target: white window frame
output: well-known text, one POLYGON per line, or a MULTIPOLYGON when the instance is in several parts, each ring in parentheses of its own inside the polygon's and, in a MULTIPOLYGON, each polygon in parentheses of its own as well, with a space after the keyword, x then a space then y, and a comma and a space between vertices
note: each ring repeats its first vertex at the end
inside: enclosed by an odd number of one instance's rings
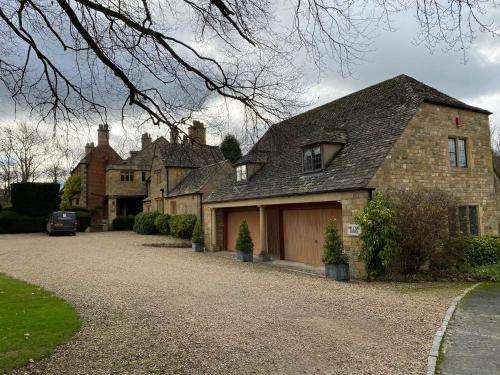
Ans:
POLYGON ((246 181, 247 179, 247 166, 248 165, 244 164, 236 167, 236 178, 237 182, 246 181))

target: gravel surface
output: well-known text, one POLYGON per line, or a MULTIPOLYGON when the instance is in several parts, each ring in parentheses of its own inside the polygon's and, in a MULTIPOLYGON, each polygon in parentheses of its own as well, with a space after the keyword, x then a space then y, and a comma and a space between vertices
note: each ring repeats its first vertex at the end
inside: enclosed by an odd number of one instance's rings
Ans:
POLYGON ((145 243, 165 243, 165 237, 141 236, 127 232, 79 234, 75 237, 48 237, 42 234, 0 236, 0 271, 51 290, 76 306, 83 321, 82 329, 70 342, 60 347, 48 358, 13 373, 74 374, 259 373, 400 374, 423 374, 434 333, 440 325, 450 299, 426 293, 402 293, 398 284, 353 282, 345 284, 256 264, 243 264, 227 258, 192 252, 188 249, 141 246, 145 243))

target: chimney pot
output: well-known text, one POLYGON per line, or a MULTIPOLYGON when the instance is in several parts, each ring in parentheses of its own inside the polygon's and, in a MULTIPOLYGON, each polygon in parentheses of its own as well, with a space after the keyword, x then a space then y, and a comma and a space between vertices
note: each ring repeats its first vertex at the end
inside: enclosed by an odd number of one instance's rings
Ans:
POLYGON ((108 125, 106 125, 100 124, 98 128, 98 146, 103 145, 109 145, 109 130, 108 125))

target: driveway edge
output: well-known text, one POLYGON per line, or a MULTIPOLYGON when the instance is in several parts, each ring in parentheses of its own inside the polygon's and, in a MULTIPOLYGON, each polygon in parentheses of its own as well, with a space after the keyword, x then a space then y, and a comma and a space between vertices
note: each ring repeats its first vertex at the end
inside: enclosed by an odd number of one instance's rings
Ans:
POLYGON ((433 343, 429 354, 428 359, 427 375, 434 375, 436 370, 437 362, 441 345, 447 329, 447 327, 454 313, 459 302, 469 293, 474 289, 482 283, 479 282, 468 288, 460 295, 454 298, 447 311, 444 318, 440 328, 437 331, 434 337, 433 343))

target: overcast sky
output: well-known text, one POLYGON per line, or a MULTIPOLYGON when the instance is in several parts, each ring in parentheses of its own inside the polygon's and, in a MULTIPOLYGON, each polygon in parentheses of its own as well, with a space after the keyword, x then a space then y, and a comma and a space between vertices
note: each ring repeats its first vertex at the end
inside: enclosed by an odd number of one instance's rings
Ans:
MULTIPOLYGON (((444 52, 439 45, 432 53, 423 45, 418 45, 414 42, 418 30, 413 14, 407 12, 394 18, 393 26, 398 31, 392 32, 381 30, 374 37, 374 42, 371 48, 372 52, 366 54, 366 61, 360 61, 357 65, 352 67, 352 76, 344 78, 337 71, 337 67, 332 60, 331 70, 318 77, 317 71, 313 65, 304 67, 306 98, 312 102, 312 106, 320 105, 365 87, 400 74, 407 74, 419 80, 467 103, 489 110, 494 113, 491 117, 491 121, 500 125, 500 39, 481 34, 467 52, 467 61, 464 65, 462 51, 444 52)), ((165 135, 166 131, 152 126, 125 130, 118 124, 114 124, 112 131, 112 143, 123 153, 132 147, 136 148, 139 143, 141 133, 147 130, 155 136, 165 135)), ((0 86, 0 121, 9 121, 14 118, 14 107, 4 88, 0 86)), ((84 129, 74 141, 82 147, 87 141, 96 141, 96 129, 84 129)), ((239 117, 236 112, 232 118, 233 126, 238 126, 239 117)), ((211 143, 219 143, 218 137, 210 136, 211 143)), ((18 118, 23 118, 22 109, 18 109, 18 118)))

